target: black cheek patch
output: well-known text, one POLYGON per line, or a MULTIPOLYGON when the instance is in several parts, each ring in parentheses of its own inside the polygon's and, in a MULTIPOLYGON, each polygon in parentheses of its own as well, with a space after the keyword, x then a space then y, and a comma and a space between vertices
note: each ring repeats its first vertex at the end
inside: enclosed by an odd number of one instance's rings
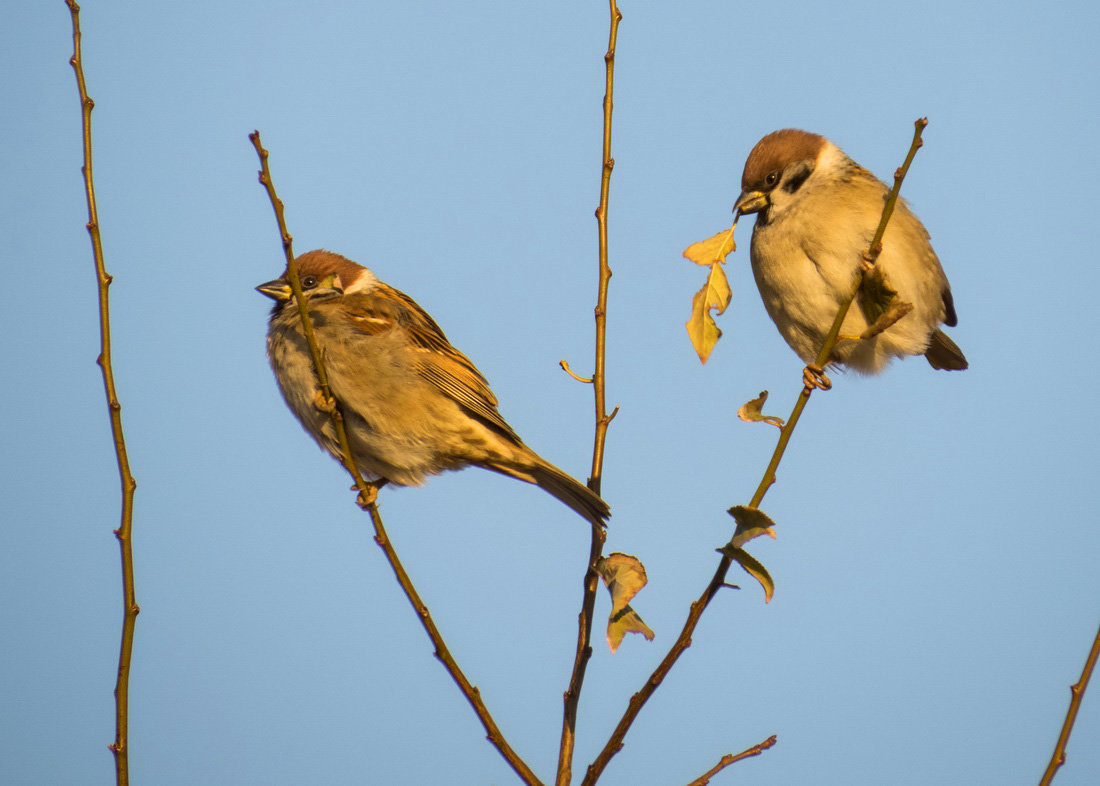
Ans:
POLYGON ((812 172, 812 167, 804 163, 798 165, 787 180, 781 186, 784 191, 791 194, 795 193, 806 181, 812 172))

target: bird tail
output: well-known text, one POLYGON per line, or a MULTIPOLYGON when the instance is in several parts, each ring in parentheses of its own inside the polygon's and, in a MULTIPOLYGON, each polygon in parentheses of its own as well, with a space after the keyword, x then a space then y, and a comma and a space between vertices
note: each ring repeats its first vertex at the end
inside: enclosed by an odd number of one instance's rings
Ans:
POLYGON ((932 333, 929 345, 925 352, 925 357, 933 368, 939 370, 966 370, 969 364, 960 348, 941 330, 937 329, 932 333))
POLYGON ((519 467, 502 464, 485 464, 481 466, 496 472, 537 485, 575 511, 591 523, 600 526, 606 526, 606 521, 611 515, 609 505, 594 492, 563 471, 536 456, 537 462, 527 466, 519 467))

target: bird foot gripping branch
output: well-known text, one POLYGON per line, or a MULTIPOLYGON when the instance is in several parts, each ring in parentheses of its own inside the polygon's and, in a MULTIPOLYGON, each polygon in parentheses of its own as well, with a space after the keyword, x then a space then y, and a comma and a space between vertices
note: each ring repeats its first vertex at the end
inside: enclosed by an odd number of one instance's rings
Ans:
POLYGON ((324 391, 317 389, 313 396, 313 404, 317 409, 330 415, 336 411, 336 402, 334 398, 325 395, 324 391))
POLYGON ((356 501, 357 505, 364 510, 369 510, 376 504, 379 490, 388 482, 386 479, 382 479, 372 482, 367 482, 364 489, 359 489, 358 485, 353 485, 351 489, 359 492, 356 501))
POLYGON ((811 363, 806 365, 803 371, 803 384, 806 389, 811 390, 815 389, 824 391, 832 389, 832 382, 821 367, 815 363, 811 363))

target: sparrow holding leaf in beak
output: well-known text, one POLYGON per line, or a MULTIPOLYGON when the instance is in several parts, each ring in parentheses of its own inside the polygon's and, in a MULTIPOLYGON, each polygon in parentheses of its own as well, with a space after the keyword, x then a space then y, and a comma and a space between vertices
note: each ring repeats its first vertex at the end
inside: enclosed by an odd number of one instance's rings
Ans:
MULTIPOLYGON (((826 384, 829 380, 813 365, 841 305, 848 299, 881 216, 888 187, 823 136, 787 128, 767 135, 751 150, 744 168, 741 193, 734 207, 735 216, 757 214, 751 245, 751 266, 766 310, 791 348, 826 384)), ((900 199, 883 237, 883 249, 874 267, 868 270, 856 300, 844 320, 839 341, 829 361, 866 374, 878 373, 895 357, 923 354, 934 369, 963 370, 969 365, 961 350, 939 327, 956 325, 957 319, 951 289, 924 226, 900 199)))

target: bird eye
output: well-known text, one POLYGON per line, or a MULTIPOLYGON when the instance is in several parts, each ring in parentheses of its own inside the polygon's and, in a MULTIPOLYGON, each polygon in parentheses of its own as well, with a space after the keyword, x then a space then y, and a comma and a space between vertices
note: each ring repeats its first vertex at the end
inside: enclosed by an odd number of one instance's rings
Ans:
POLYGON ((765 176, 765 185, 770 186, 774 186, 778 183, 780 174, 778 171, 774 171, 765 176))
POLYGON ((315 276, 306 276, 301 279, 301 284, 304 289, 310 289, 316 287, 318 282, 315 276))

